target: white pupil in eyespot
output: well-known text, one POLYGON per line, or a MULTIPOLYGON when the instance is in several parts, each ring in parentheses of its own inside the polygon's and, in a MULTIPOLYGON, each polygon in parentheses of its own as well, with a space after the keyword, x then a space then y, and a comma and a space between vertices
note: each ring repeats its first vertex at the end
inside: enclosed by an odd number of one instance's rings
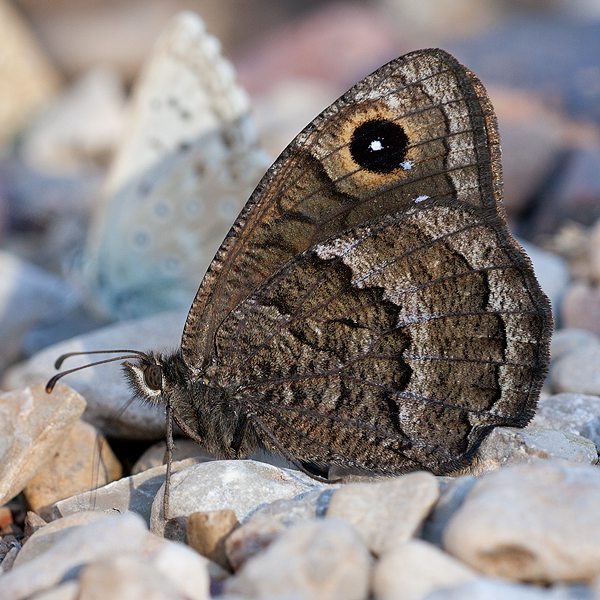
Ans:
POLYGON ((370 143, 370 147, 371 151, 379 151, 383 149, 383 146, 380 140, 374 140, 370 143))

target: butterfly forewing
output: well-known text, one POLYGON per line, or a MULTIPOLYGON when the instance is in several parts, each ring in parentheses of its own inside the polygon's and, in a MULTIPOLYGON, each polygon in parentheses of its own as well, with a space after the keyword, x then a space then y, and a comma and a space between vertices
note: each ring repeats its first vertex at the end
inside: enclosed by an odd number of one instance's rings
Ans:
POLYGON ((492 185, 492 156, 496 154, 497 136, 493 114, 489 114, 478 98, 472 75, 445 52, 433 50, 413 53, 393 61, 359 83, 313 121, 288 147, 265 175, 217 254, 197 294, 185 328, 182 347, 184 355, 191 366, 207 361, 212 350, 211 341, 220 322, 250 291, 301 251, 348 228, 412 203, 422 196, 461 200, 476 205, 484 204, 495 210, 497 202, 492 185), (350 153, 352 133, 362 121, 385 118, 399 124, 409 137, 406 151, 400 162, 406 165, 386 174, 369 171, 355 162, 350 153))
POLYGON ((298 459, 320 463, 328 462, 391 473, 423 467, 441 474, 466 464, 485 434, 496 424, 523 426, 531 418, 546 369, 552 324, 549 303, 540 289, 529 262, 511 236, 503 218, 498 138, 494 113, 479 80, 445 52, 434 50, 413 53, 389 63, 355 86, 300 133, 264 177, 217 254, 199 290, 187 320, 182 342, 183 357, 193 372, 199 373, 210 363, 212 384, 222 389, 242 413, 255 415, 274 438, 298 459))

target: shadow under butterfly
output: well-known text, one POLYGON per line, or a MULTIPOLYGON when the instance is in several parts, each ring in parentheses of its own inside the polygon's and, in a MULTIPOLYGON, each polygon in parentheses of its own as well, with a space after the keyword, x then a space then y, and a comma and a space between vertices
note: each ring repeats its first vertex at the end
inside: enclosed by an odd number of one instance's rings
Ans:
MULTIPOLYGON (((469 465, 483 439, 496 426, 523 427, 531 420, 547 370, 553 324, 549 301, 538 284, 528 258, 510 234, 504 217, 499 139, 494 111, 480 80, 445 51, 434 49, 409 53, 376 70, 327 108, 292 141, 259 183, 210 265, 187 317, 179 351, 169 354, 120 350, 125 374, 138 399, 166 405, 169 456, 172 448, 172 422, 176 422, 185 433, 222 458, 242 458, 259 449, 281 454, 309 475, 307 465, 334 465, 392 475, 422 468, 437 474, 453 473, 469 465)), ((68 370, 49 380, 47 391, 51 389, 68 370)))

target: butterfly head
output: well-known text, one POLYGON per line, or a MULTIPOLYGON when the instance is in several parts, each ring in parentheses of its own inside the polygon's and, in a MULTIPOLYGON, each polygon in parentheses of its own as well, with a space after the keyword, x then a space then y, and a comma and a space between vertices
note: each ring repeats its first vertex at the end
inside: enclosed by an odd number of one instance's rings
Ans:
POLYGON ((68 374, 90 367, 110 362, 124 360, 123 371, 136 397, 152 403, 159 403, 163 393, 180 386, 182 381, 185 382, 185 373, 183 372, 186 368, 180 353, 175 353, 168 355, 163 355, 152 352, 142 352, 134 350, 105 350, 89 352, 77 352, 65 354, 59 357, 55 364, 55 368, 59 370, 65 359, 75 356, 85 354, 100 354, 117 353, 118 356, 95 362, 61 372, 50 379, 46 386, 46 391, 50 393, 59 379, 68 374), (133 363, 126 360, 133 359, 133 363))
POLYGON ((165 370, 163 364, 162 356, 154 353, 148 353, 138 358, 133 362, 126 361, 123 365, 123 372, 135 396, 145 401, 149 401, 155 403, 159 401, 165 386, 165 370))
POLYGON ((55 364, 55 368, 59 369, 66 358, 86 354, 100 354, 117 353, 118 356, 91 363, 58 373, 47 382, 46 391, 51 393, 57 381, 64 376, 82 369, 114 361, 123 361, 123 372, 135 397, 145 402, 156 404, 163 402, 175 401, 175 404, 188 402, 190 375, 189 370, 182 356, 180 351, 162 354, 151 352, 142 352, 134 350, 105 350, 89 352, 76 352, 63 355, 59 357, 55 364))
POLYGON ((174 396, 184 393, 190 378, 187 367, 179 351, 167 354, 161 354, 150 352, 138 356, 134 362, 127 361, 123 365, 123 372, 135 396, 143 401, 154 403, 163 401, 165 395, 174 396))

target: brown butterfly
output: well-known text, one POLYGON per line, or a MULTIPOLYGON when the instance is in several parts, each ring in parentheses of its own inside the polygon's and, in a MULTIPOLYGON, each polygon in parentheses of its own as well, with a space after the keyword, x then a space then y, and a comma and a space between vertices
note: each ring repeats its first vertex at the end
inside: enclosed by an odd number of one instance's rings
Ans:
MULTIPOLYGON (((212 261, 189 312, 179 352, 166 354, 126 351, 124 371, 137 397, 167 406, 168 428, 172 419, 190 436, 222 458, 241 458, 260 448, 281 454, 303 470, 332 464, 391 475, 421 468, 441 475, 467 466, 483 439, 496 426, 525 426, 532 417, 548 365, 548 353, 553 324, 549 302, 537 282, 529 260, 509 232, 504 216, 499 139, 494 111, 479 79, 447 53, 438 49, 413 52, 395 60, 366 77, 323 112, 298 135, 263 177, 212 261)), ((47 384, 51 390, 60 373, 47 384)))

